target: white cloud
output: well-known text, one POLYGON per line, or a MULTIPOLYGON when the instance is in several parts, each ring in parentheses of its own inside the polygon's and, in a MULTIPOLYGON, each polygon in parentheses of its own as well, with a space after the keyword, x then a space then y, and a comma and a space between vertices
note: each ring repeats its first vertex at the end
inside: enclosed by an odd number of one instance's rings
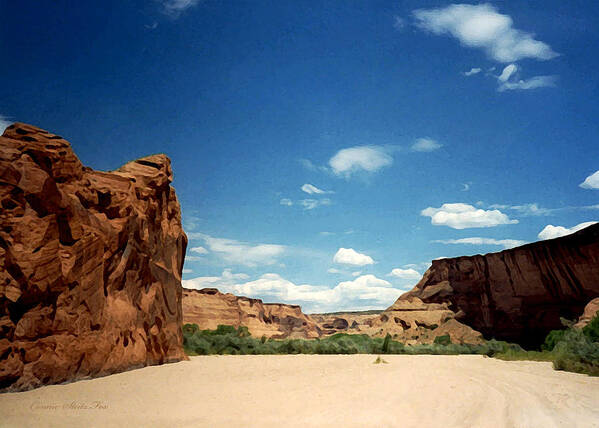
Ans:
POLYGON ((310 210, 315 208, 319 206, 324 206, 329 205, 331 204, 331 200, 327 198, 318 200, 314 199, 307 199, 299 200, 298 203, 306 210, 310 210))
POLYGON ((355 146, 338 151, 329 161, 329 164, 335 174, 344 176, 348 178, 354 173, 360 171, 375 172, 385 167, 389 166, 393 163, 393 159, 388 153, 388 149, 380 146, 355 146))
POLYGON ((306 210, 311 210, 320 206, 326 206, 331 205, 332 201, 328 198, 318 199, 320 200, 314 199, 304 199, 295 201, 295 202, 288 198, 284 198, 280 200, 280 204, 286 206, 290 206, 297 205, 301 206, 306 210))
POLYGON ((498 91, 502 92, 506 90, 526 90, 539 88, 544 87, 554 87, 557 79, 556 76, 536 76, 529 79, 524 80, 520 80, 516 82, 504 82, 498 87, 498 91))
POLYGON ((208 254, 208 250, 206 248, 199 246, 197 247, 192 247, 190 250, 190 251, 201 255, 208 254))
POLYGON ((475 75, 481 72, 482 71, 481 68, 471 68, 471 70, 466 72, 461 73, 465 76, 470 76, 475 75))
POLYGON ((221 277, 200 277, 182 281, 183 287, 197 289, 208 287, 218 288, 222 292, 262 299, 267 302, 277 302, 291 304, 300 304, 305 312, 343 310, 385 308, 392 304, 403 291, 392 287, 390 283, 373 275, 364 275, 349 281, 340 282, 333 288, 306 284, 298 285, 286 279, 275 273, 267 273, 252 281, 240 282, 230 277, 226 277, 224 271, 221 277))
POLYGON ((326 271, 329 273, 334 274, 341 274, 345 273, 345 272, 335 268, 330 268, 326 271))
POLYGON ((183 274, 193 273, 193 270, 192 269, 188 269, 184 268, 182 271, 183 274))
POLYGON ((173 17, 178 17, 181 13, 190 8, 198 4, 201 0, 158 0, 162 4, 164 13, 173 17))
POLYGON ((443 146, 431 138, 419 138, 411 147, 412 151, 423 152, 430 152, 438 149, 443 146))
POLYGON ((190 239, 202 239, 209 250, 229 263, 255 267, 261 265, 271 265, 277 263, 279 258, 285 251, 286 247, 282 245, 266 244, 259 244, 255 245, 231 239, 217 238, 201 233, 189 233, 190 239))
POLYGON ((589 176, 579 185, 581 188, 590 189, 599 189, 599 170, 589 176))
POLYGON ((584 222, 570 228, 568 228, 561 226, 554 226, 550 224, 545 227, 537 236, 542 240, 551 239, 560 237, 568 235, 576 232, 589 226, 598 223, 595 221, 591 221, 589 222, 584 222))
POLYGON ((351 272, 351 274, 353 277, 357 277, 357 276, 361 275, 362 272, 360 271, 353 271, 355 272, 351 272))
POLYGON ((525 58, 532 58, 540 60, 547 60, 558 56, 546 43, 534 39, 532 34, 513 28, 513 21, 510 16, 498 13, 496 8, 489 4, 470 5, 466 4, 454 4, 443 8, 414 10, 413 14, 416 20, 416 25, 437 35, 449 34, 456 38, 465 46, 483 49, 489 57, 503 63, 513 62, 525 58))
POLYGON ((336 234, 333 232, 325 231, 321 231, 320 233, 319 231, 319 235, 324 236, 331 236, 336 234))
POLYGON ((307 184, 302 185, 301 190, 306 193, 309 194, 326 194, 335 193, 332 191, 328 191, 320 189, 317 187, 311 184, 305 183, 307 184))
POLYGON ((361 266, 374 264, 374 260, 369 256, 358 252, 351 248, 339 248, 333 259, 333 263, 352 265, 357 266, 361 266))
POLYGON ((431 242, 446 244, 456 244, 479 245, 492 245, 501 246, 506 249, 512 248, 523 245, 527 244, 527 241, 508 239, 503 239, 499 240, 490 238, 472 237, 467 238, 456 239, 442 240, 435 240, 431 242))
POLYGON ((0 135, 2 135, 5 129, 13 123, 13 121, 9 120, 9 118, 5 116, 1 115, 0 116, 0 135))
POLYGON ((393 19, 393 27, 397 30, 402 30, 406 25, 406 23, 404 19, 398 16, 394 16, 393 19))
POLYGON ((515 205, 510 205, 494 204, 489 206, 489 208, 496 209, 508 209, 516 211, 519 214, 523 216, 543 216, 550 215, 559 210, 560 209, 552 209, 540 207, 537 203, 527 203, 529 204, 515 205))
POLYGON ((508 64, 503 70, 500 76, 498 76, 498 80, 501 82, 507 82, 513 74, 517 71, 518 67, 514 64, 508 64))
POLYGON ((516 224, 519 220, 512 220, 505 214, 498 210, 488 210, 478 209, 471 205, 460 203, 447 203, 438 208, 429 207, 421 211, 421 215, 431 217, 431 224, 437 226, 448 226, 455 229, 490 227, 506 224, 516 224))
POLYGON ((395 268, 387 275, 402 279, 415 280, 419 280, 422 276, 419 272, 412 268, 403 269, 399 268, 395 268))

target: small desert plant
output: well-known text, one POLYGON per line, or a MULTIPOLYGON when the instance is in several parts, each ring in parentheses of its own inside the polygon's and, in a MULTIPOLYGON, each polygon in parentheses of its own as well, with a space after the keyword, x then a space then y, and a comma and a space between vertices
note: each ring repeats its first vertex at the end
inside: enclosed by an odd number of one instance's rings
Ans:
POLYGON ((373 363, 374 364, 388 364, 388 362, 386 360, 382 359, 380 355, 379 355, 373 363))
POLYGON ((385 337, 382 348, 382 352, 384 353, 388 353, 389 351, 389 344, 392 338, 390 334, 388 333, 385 337))
POLYGON ((445 334, 447 335, 436 336, 433 343, 439 345, 441 345, 446 346, 452 344, 451 339, 449 334, 445 334))

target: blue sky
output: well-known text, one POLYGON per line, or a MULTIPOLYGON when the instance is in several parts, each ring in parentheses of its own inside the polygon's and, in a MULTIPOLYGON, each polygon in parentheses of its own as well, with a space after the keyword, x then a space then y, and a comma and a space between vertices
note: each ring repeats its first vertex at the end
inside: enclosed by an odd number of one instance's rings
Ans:
POLYGON ((16 120, 34 124, 67 137, 84 164, 107 171, 135 158, 162 151, 172 158, 177 190, 190 243, 185 265, 185 287, 211 287, 272 301, 301 304, 306 311, 383 308, 416 283, 432 259, 497 251, 514 245, 562 235, 599 218, 599 5, 576 1, 456 3, 433 1, 328 2, 179 0, 104 1, 100 10, 89 2, 1 1, 0 51, 3 58, 0 113, 4 125, 16 120))

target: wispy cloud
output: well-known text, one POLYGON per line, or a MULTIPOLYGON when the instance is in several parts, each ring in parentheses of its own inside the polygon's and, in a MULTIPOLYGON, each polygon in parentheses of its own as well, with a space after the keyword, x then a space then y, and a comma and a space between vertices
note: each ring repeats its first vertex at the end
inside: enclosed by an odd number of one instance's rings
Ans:
POLYGON ((599 170, 589 176, 579 185, 581 188, 588 189, 599 189, 599 170))
POLYGON ((448 34, 459 40, 464 46, 483 49, 489 57, 499 62, 507 63, 526 58, 531 58, 541 60, 547 60, 558 56, 548 44, 534 39, 533 34, 514 28, 511 16, 500 14, 494 6, 485 3, 476 5, 462 4, 454 4, 443 8, 425 9, 414 10, 413 14, 417 26, 436 35, 448 34))
POLYGON ((421 278, 422 276, 419 272, 412 268, 403 269, 399 268, 395 268, 386 276, 390 276, 402 279, 413 280, 417 280, 421 278))
POLYGON ((356 172, 363 171, 371 173, 376 172, 384 168, 389 166, 393 163, 393 159, 390 153, 391 149, 386 147, 370 145, 368 146, 356 146, 340 150, 329 160, 329 164, 334 174, 348 178, 356 172))
POLYGON ((488 210, 478 209, 471 205, 462 203, 447 203, 438 208, 429 207, 421 211, 421 216, 426 216, 431 218, 431 224, 437 226, 446 226, 456 229, 492 227, 507 224, 516 224, 519 220, 512 220, 507 215, 496 209, 492 210, 488 210))
POLYGON ((470 71, 464 72, 461 73, 465 76, 470 76, 475 75, 481 72, 482 71, 481 68, 471 68, 470 71))
POLYGON ((433 139, 429 138, 418 138, 415 143, 411 146, 411 150, 417 152, 431 152, 438 149, 442 147, 442 145, 433 139))
POLYGON ((551 215, 557 211, 567 209, 571 209, 574 207, 558 208, 553 208, 553 209, 541 207, 536 203, 527 203, 529 204, 515 205, 509 205, 495 204, 489 205, 489 208, 494 209, 506 209, 516 211, 519 215, 524 216, 544 216, 551 215))
POLYGON ((204 255, 209 253, 209 251, 205 248, 201 246, 196 246, 198 247, 194 247, 190 248, 190 251, 197 254, 204 255))
POLYGON ((544 87, 555 87, 557 80, 557 76, 549 75, 544 76, 536 76, 528 79, 515 81, 516 82, 504 82, 498 87, 498 91, 501 92, 508 90, 527 90, 539 88, 544 87))
POLYGON ((537 236, 542 240, 551 239, 568 235, 574 233, 587 227, 597 223, 597 221, 591 221, 587 222, 581 223, 569 228, 562 226, 555 226, 550 224, 545 227, 537 236))
POLYGON ((309 194, 330 194, 335 192, 331 191, 323 190, 311 184, 305 183, 307 184, 302 185, 301 190, 306 193, 309 194))
POLYGON ((198 239, 203 241, 208 250, 228 263, 233 264, 244 265, 250 267, 254 267, 262 265, 272 265, 278 262, 279 257, 286 251, 286 247, 282 245, 268 244, 252 244, 232 239, 220 238, 216 238, 206 234, 193 232, 188 235, 190 239, 198 239))
POLYGON ((518 67, 514 64, 509 64, 503 69, 502 73, 498 76, 498 80, 501 82, 507 82, 513 74, 517 71, 518 67))
POLYGON ((332 202, 329 198, 315 199, 302 199, 294 201, 288 198, 284 198, 280 200, 280 204, 286 206, 290 207, 295 205, 300 206, 305 210, 311 210, 321 206, 327 206, 332 204, 332 202))
POLYGON ((357 266, 362 266, 374 264, 374 260, 369 256, 365 254, 360 253, 356 251, 352 248, 339 248, 333 259, 334 263, 357 266))
POLYGON ((406 20, 401 17, 396 15, 396 16, 393 17, 393 27, 397 30, 401 30, 405 28, 406 26, 406 20))
POLYGON ((168 15, 177 18, 180 14, 201 2, 201 0, 157 0, 162 6, 163 12, 168 15))
POLYGON ((3 115, 0 115, 0 134, 1 136, 5 129, 13 123, 9 118, 3 115))
POLYGON ((436 240, 430 241, 435 243, 450 244, 481 245, 488 245, 501 246, 506 249, 513 248, 519 246, 524 245, 528 242, 522 240, 506 239, 499 239, 475 237, 470 237, 468 238, 453 239, 443 240, 436 240))

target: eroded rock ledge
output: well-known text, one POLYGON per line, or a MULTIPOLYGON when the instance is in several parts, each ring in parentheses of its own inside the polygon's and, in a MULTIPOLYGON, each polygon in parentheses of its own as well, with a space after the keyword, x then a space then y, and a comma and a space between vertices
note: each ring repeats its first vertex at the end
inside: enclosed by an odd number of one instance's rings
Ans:
POLYGON ((246 326, 253 337, 282 338, 316 338, 320 336, 320 329, 314 321, 302 312, 300 306, 274 303, 265 303, 261 300, 221 293, 216 288, 206 288, 199 290, 183 289, 183 323, 195 323, 202 329, 216 329, 218 325, 246 326))
POLYGON ((59 136, 29 125, 18 123, 7 128, 0 141, 0 390, 20 390, 87 377, 100 376, 138 367, 186 359, 182 346, 181 275, 187 239, 181 227, 180 208, 173 188, 170 161, 165 155, 154 155, 131 162, 112 172, 99 172, 83 166, 67 142, 59 136))

